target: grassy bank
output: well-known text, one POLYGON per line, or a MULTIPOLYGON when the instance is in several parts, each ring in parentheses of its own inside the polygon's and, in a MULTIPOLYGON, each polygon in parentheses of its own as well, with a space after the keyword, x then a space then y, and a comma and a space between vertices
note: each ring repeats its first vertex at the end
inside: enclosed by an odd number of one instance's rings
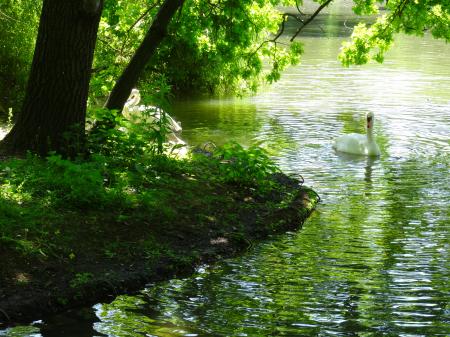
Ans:
POLYGON ((68 161, 56 155, 43 159, 31 155, 26 158, 0 161, 0 324, 39 318, 44 314, 107 299, 116 294, 137 289, 148 282, 189 274, 196 265, 232 255, 245 249, 255 240, 263 238, 270 234, 300 227, 317 201, 317 195, 310 190, 302 188, 300 182, 282 175, 261 149, 255 147, 245 150, 237 144, 229 144, 213 152, 201 151, 188 159, 179 160, 147 151, 130 151, 93 155, 88 160, 68 161))

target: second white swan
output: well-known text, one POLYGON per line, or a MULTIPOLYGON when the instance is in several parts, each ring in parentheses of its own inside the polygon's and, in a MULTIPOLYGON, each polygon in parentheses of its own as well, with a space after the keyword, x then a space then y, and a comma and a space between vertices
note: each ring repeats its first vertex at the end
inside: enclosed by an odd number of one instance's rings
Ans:
POLYGON ((379 156, 381 153, 379 148, 373 136, 374 116, 373 112, 368 112, 366 116, 367 123, 366 128, 366 135, 353 133, 340 136, 336 138, 334 142, 333 147, 336 151, 359 155, 374 156, 379 156))

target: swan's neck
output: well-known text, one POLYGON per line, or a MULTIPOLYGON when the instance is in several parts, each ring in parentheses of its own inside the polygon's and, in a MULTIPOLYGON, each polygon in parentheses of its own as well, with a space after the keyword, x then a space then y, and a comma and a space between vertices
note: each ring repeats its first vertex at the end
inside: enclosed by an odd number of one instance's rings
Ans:
POLYGON ((373 141, 373 119, 367 121, 366 129, 367 137, 368 141, 371 142, 373 141))
POLYGON ((375 141, 373 134, 373 129, 372 127, 368 127, 367 130, 367 135, 366 154, 370 156, 378 156, 380 155, 380 151, 378 146, 375 141))

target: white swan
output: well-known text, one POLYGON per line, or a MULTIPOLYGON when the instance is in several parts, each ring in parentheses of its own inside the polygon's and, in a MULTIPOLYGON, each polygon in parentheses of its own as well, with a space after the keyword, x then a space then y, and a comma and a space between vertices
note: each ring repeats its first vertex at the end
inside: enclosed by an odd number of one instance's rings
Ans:
POLYGON ((366 115, 367 121, 366 135, 353 133, 343 135, 335 139, 333 147, 336 151, 359 155, 374 156, 379 156, 381 153, 379 148, 374 139, 373 133, 374 119, 374 115, 371 111, 366 115))
MULTIPOLYGON (((128 119, 141 118, 145 118, 148 122, 153 123, 156 119, 158 122, 161 118, 161 109, 155 106, 138 105, 141 99, 140 93, 138 89, 132 89, 131 93, 128 99, 124 105, 122 112, 123 116, 128 119)), ((180 134, 182 130, 180 123, 176 121, 167 113, 165 113, 165 118, 168 124, 168 127, 172 133, 180 134)))
POLYGON ((123 108, 122 113, 125 117, 129 118, 133 112, 134 113, 139 112, 139 108, 138 105, 140 101, 141 98, 140 93, 138 89, 132 89, 131 93, 129 97, 125 103, 123 108))
MULTIPOLYGON (((161 120, 163 111, 159 108, 155 106, 138 105, 141 99, 140 93, 138 89, 132 89, 131 93, 123 108, 122 112, 123 116, 132 121, 145 121, 149 123, 153 123, 161 120)), ((172 147, 171 154, 181 158, 187 156, 188 151, 187 144, 179 136, 182 131, 182 128, 179 122, 178 122, 167 113, 164 113, 165 122, 169 131, 166 135, 167 144, 168 144, 172 147)))

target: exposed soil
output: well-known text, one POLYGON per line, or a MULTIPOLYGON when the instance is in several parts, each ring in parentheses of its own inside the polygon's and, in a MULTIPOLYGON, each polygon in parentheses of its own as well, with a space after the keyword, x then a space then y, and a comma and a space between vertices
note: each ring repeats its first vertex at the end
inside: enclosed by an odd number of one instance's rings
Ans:
POLYGON ((0 248, 0 327, 37 320, 49 314, 112 299, 118 294, 132 292, 142 288, 146 283, 189 275, 199 264, 208 263, 243 252, 255 241, 265 238, 271 234, 300 228, 318 201, 317 193, 301 186, 300 181, 278 174, 273 177, 282 188, 260 196, 252 190, 231 186, 222 187, 205 184, 202 189, 186 190, 186 184, 181 191, 175 187, 166 195, 169 208, 154 211, 150 214, 137 210, 128 216, 119 217, 115 214, 100 211, 92 212, 67 212, 61 216, 66 220, 56 226, 55 238, 63 232, 67 241, 63 245, 69 250, 61 251, 55 248, 55 255, 26 256, 4 244, 0 248))

